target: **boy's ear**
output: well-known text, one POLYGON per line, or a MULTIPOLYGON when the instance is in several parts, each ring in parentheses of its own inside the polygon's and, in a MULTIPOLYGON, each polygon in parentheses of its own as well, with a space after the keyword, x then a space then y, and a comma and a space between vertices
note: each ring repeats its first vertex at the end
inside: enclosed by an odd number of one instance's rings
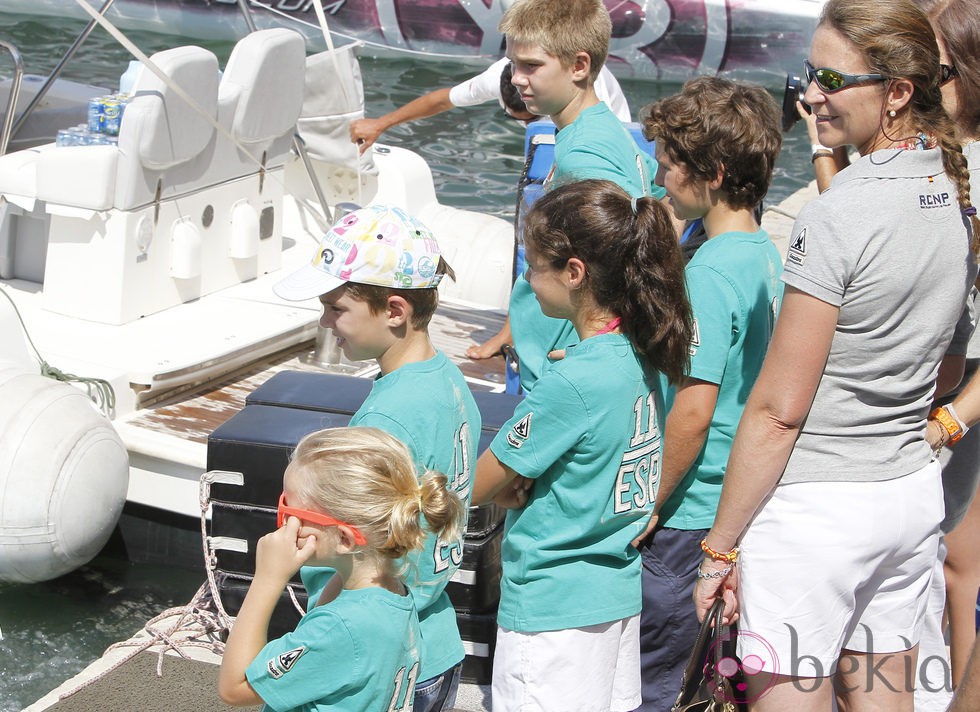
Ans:
POLYGON ((398 295, 390 295, 387 300, 387 316, 391 326, 400 326, 408 321, 411 315, 411 305, 402 297, 398 295))
POLYGON ((582 81, 589 77, 591 66, 591 56, 586 52, 577 52, 572 65, 572 78, 576 81, 582 81))
POLYGON ((723 184, 726 167, 722 162, 719 167, 716 176, 708 182, 708 187, 712 190, 719 190, 723 184))

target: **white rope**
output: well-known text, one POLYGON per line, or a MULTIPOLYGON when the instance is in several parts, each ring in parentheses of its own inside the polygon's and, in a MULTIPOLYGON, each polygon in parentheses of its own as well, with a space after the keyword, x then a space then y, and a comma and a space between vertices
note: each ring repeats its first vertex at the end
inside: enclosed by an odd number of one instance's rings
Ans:
POLYGON ((41 375, 59 381, 69 383, 78 383, 84 385, 88 396, 99 409, 111 420, 115 415, 116 395, 113 387, 109 381, 100 378, 83 376, 65 372, 53 366, 44 359, 35 345, 21 313, 16 303, 4 287, 0 286, 0 292, 10 303, 23 331, 25 339, 33 351, 38 362, 41 375))
POLYGON ((221 638, 224 628, 208 604, 211 600, 207 587, 203 584, 187 605, 166 610, 146 623, 143 630, 148 636, 144 638, 136 637, 112 645, 105 651, 104 656, 114 651, 130 648, 129 652, 98 674, 59 695, 59 700, 64 700, 85 688, 105 678, 141 653, 159 645, 156 673, 159 678, 163 676, 163 659, 167 651, 172 650, 185 659, 192 659, 184 651, 188 648, 206 649, 220 656, 225 648, 221 638), (166 627, 158 625, 170 618, 176 619, 166 627))

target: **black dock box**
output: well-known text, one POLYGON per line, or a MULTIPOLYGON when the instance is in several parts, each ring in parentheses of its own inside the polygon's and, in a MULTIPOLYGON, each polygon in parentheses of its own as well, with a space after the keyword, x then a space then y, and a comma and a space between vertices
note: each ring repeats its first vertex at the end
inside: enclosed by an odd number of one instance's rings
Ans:
MULTIPOLYGON (((295 445, 308 433, 324 428, 346 426, 371 389, 371 379, 324 373, 283 370, 247 396, 245 407, 213 432, 208 441, 207 465, 209 471, 227 471, 241 475, 241 486, 218 480, 211 485, 212 514, 210 536, 217 564, 216 576, 222 605, 230 615, 237 615, 254 573, 256 543, 261 536, 275 528, 277 502, 282 489, 282 478, 295 445)), ((499 598, 500 548, 505 510, 492 503, 470 508, 464 542, 463 563, 446 589, 455 608, 466 653, 462 679, 479 684, 489 684, 496 631, 495 618, 499 598)), ((483 420, 479 450, 483 451, 512 413, 520 397, 501 393, 473 392, 483 420)), ((270 635, 279 636, 293 629, 301 616, 292 598, 305 610, 307 596, 297 576, 290 585, 293 595, 284 592, 270 624, 270 635)))

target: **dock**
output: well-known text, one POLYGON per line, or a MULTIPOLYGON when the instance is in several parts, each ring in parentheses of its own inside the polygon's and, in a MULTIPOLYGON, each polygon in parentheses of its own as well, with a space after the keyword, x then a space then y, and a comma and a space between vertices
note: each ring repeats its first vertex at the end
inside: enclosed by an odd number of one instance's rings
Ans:
MULTIPOLYGON (((205 586, 186 607, 163 612, 126 640, 114 645, 82 671, 28 707, 24 711, 89 712, 136 709, 146 712, 198 712, 202 710, 222 711, 236 709, 257 710, 261 707, 233 708, 221 702, 217 694, 217 678, 222 646, 215 616, 208 609, 209 596, 205 586)), ((812 183, 764 212, 762 224, 784 258, 795 218, 801 207, 817 195, 816 184, 812 183)), ((461 340, 470 339, 480 342, 492 334, 493 323, 465 324, 451 312, 440 330, 455 340, 437 346, 455 358, 462 348, 461 340)), ((490 712, 490 686, 463 682, 454 709, 458 712, 490 712)), ((472 379, 498 380, 490 374, 503 367, 499 357, 491 364, 471 365, 467 374, 472 379)), ((236 392, 219 410, 226 412, 243 402, 244 394, 236 392)), ((272 365, 272 369, 293 368, 303 360, 293 353, 284 365, 272 365)))

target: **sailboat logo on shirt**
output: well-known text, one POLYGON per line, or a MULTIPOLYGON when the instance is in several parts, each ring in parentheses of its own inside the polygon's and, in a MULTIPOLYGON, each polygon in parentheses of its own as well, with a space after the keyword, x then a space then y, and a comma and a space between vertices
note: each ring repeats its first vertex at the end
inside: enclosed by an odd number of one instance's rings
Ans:
POLYGON ((799 265, 802 265, 806 256, 806 237, 807 229, 805 226, 793 240, 789 247, 787 255, 788 259, 799 265))
POLYGON ((305 647, 299 647, 283 653, 267 662, 267 670, 270 676, 276 679, 280 678, 290 670, 305 651, 305 647))
POLYGON ((530 413, 515 424, 508 433, 506 437, 508 443, 515 448, 520 448, 528 438, 530 433, 530 427, 532 414, 530 413))

